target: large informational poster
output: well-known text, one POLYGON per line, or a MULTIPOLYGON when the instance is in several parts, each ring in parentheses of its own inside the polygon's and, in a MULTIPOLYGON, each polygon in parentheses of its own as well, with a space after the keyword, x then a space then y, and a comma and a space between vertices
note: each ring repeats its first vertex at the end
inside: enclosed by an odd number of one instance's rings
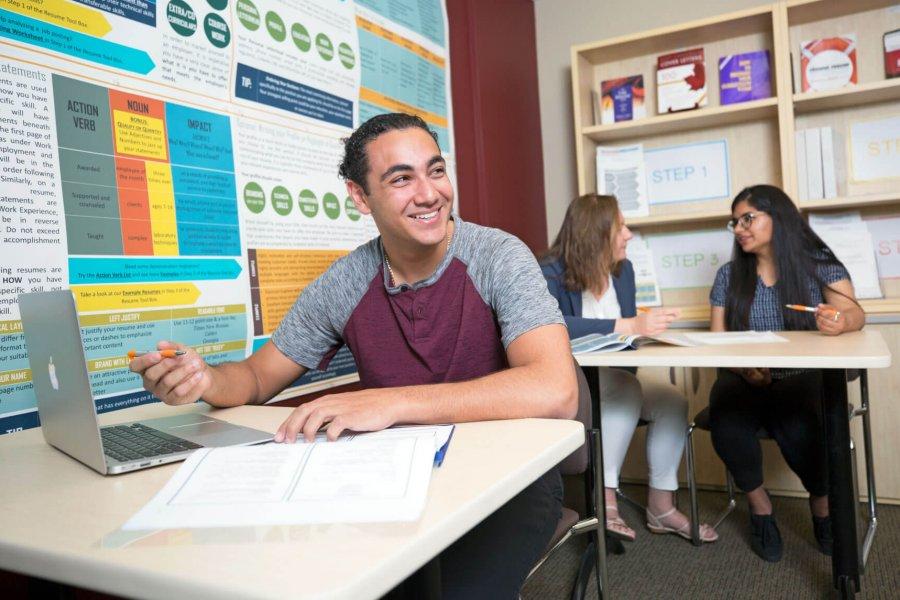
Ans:
MULTIPOLYGON (((17 302, 18 293, 71 287, 76 297, 93 394, 100 412, 156 401, 127 368, 128 349, 153 349, 158 340, 175 340, 192 346, 210 363, 243 359, 265 343, 301 290, 338 258, 378 234, 371 220, 357 212, 337 174, 343 139, 362 121, 379 113, 401 111, 419 114, 438 133, 440 147, 452 168, 454 162, 446 12, 443 0, 53 0, 0 0, 0 434, 39 425, 17 302)), ((355 379, 353 357, 343 348, 326 372, 309 372, 285 393, 293 395, 355 379)))

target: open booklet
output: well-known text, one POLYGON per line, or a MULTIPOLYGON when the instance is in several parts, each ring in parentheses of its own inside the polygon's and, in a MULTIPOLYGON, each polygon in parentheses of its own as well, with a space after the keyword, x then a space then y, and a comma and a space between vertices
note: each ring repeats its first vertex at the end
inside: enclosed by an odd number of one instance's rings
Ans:
POLYGON ((591 334, 570 340, 573 354, 592 352, 612 352, 627 349, 636 349, 646 344, 657 343, 689 347, 695 346, 772 343, 788 342, 786 338, 779 336, 772 332, 743 331, 739 332, 697 332, 675 333, 670 332, 656 336, 630 335, 616 333, 604 334, 591 334))
POLYGON ((198 449, 184 462, 161 491, 121 528, 126 531, 159 529, 407 521, 418 520, 424 507, 433 466, 442 459, 453 430, 452 426, 421 426, 397 428, 369 434, 357 434, 340 437, 347 443, 317 441, 312 443, 276 444, 198 449))

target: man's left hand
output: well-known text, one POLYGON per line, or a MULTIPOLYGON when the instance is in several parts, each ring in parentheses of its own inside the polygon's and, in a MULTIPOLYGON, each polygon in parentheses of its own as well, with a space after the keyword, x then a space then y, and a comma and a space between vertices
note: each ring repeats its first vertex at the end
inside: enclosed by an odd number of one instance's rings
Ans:
POLYGON ((391 426, 397 422, 398 407, 402 401, 396 394, 386 394, 385 390, 373 389, 329 395, 301 405, 294 409, 290 415, 279 427, 274 437, 275 442, 294 443, 300 433, 307 441, 312 442, 320 429, 327 424, 326 433, 328 440, 335 441, 344 430, 363 432, 368 431, 378 431, 391 426))

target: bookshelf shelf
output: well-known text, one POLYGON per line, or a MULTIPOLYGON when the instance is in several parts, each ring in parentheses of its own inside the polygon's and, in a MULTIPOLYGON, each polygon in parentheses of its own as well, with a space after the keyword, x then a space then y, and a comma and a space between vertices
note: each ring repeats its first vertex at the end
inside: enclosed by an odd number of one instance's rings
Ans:
POLYGON ((807 92, 793 95, 794 111, 798 114, 857 106, 900 99, 900 78, 857 85, 852 87, 824 92, 807 92))
MULTIPOLYGON (((702 224, 706 226, 716 222, 725 223, 728 217, 727 212, 727 207, 703 210, 672 214, 673 213, 657 214, 641 217, 630 217, 626 219, 628 227, 639 227, 684 224, 702 224)), ((798 203, 798 208, 804 211, 868 207, 882 205, 900 204, 900 188, 896 192, 811 200, 798 203)))
POLYGON ((653 116, 647 118, 604 125, 596 125, 583 129, 582 134, 598 143, 639 137, 660 135, 709 127, 716 127, 758 120, 776 118, 778 98, 772 97, 765 99, 731 105, 708 107, 692 110, 653 116))
POLYGON ((627 225, 633 227, 690 223, 708 223, 718 221, 724 225, 728 218, 728 208, 722 208, 700 211, 695 211, 679 214, 660 214, 641 217, 630 217, 626 219, 627 225))
POLYGON ((799 203, 798 207, 803 210, 812 210, 848 208, 853 207, 864 207, 900 203, 900 188, 894 192, 881 194, 871 194, 855 196, 839 197, 827 199, 808 200, 799 203))
POLYGON ((667 49, 680 47, 705 45, 716 41, 748 35, 764 27, 771 22, 772 8, 764 5, 729 14, 715 16, 689 23, 666 27, 655 30, 649 35, 643 33, 621 36, 601 41, 573 46, 572 51, 592 65, 625 60, 641 55, 662 53, 667 49))

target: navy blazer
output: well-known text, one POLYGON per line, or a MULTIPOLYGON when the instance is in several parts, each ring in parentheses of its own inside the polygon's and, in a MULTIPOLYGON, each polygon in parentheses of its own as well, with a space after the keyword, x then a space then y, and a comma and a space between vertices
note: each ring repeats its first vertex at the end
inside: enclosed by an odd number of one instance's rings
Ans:
MULTIPOLYGON (((550 292, 557 300, 572 339, 593 333, 609 334, 613 332, 615 325, 615 319, 582 318, 582 292, 565 289, 563 278, 565 267, 563 260, 559 259, 541 264, 541 268, 547 282, 550 292)), ((636 292, 634 271, 631 263, 626 259, 622 261, 619 276, 612 275, 612 281, 620 307, 622 318, 631 318, 636 316, 636 292)))

